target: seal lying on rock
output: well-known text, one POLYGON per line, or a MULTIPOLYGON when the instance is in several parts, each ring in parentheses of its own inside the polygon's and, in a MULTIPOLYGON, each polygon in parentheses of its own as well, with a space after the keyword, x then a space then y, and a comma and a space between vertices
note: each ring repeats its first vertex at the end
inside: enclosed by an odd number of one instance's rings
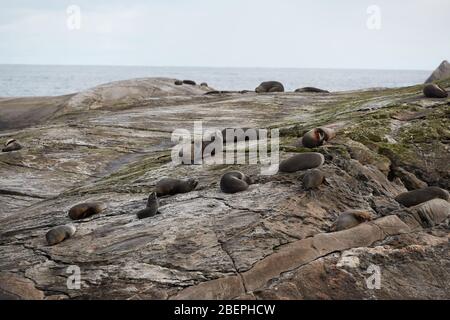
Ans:
POLYGON ((173 195, 181 193, 186 193, 191 191, 195 189, 198 184, 198 180, 192 178, 186 180, 182 180, 170 178, 164 178, 157 182, 156 187, 156 195, 159 197, 169 195, 173 195))
POLYGON ((196 85, 196 82, 192 80, 183 80, 183 84, 192 85, 196 85))
POLYGON ((183 85, 183 81, 179 80, 177 80, 173 83, 176 85, 183 85))
POLYGON ((215 95, 224 94, 233 93, 230 91, 226 91, 212 90, 214 91, 209 91, 204 94, 207 95, 215 95))
POLYGON ((303 181, 303 186, 305 190, 315 189, 319 187, 324 181, 325 180, 325 176, 321 170, 317 169, 309 169, 305 174, 302 181, 303 181))
POLYGON ((419 204, 436 198, 440 198, 447 201, 449 200, 449 193, 445 190, 438 187, 428 187, 420 189, 411 191, 400 194, 395 198, 396 201, 406 207, 410 207, 415 206, 419 204))
POLYGON ((276 92, 284 92, 284 87, 280 82, 276 81, 269 81, 265 82, 262 82, 255 90, 255 92, 259 93, 276 92))
POLYGON ((335 131, 329 128, 324 127, 320 127, 311 130, 304 134, 301 141, 302 141, 303 146, 307 147, 308 148, 314 148, 323 145, 324 141, 328 141, 332 139, 336 136, 335 131))
POLYGON ((371 215, 368 211, 362 210, 348 210, 341 214, 332 226, 331 225, 330 231, 340 231, 352 228, 364 222, 372 220, 371 215))
POLYGON ((158 200, 156 192, 152 192, 149 196, 147 202, 146 208, 142 210, 140 210, 137 214, 138 219, 142 219, 154 216, 160 212, 158 212, 159 206, 159 200, 158 200))
POLYGON ((302 170, 316 168, 322 165, 325 161, 324 157, 321 153, 309 152, 305 152, 307 153, 302 153, 295 155, 288 159, 283 161, 279 165, 279 171, 287 173, 290 173, 302 170))
POLYGON ((199 85, 201 86, 208 87, 208 84, 205 82, 203 82, 199 85))
POLYGON ((329 93, 329 91, 313 87, 305 87, 297 89, 296 88, 295 92, 301 92, 318 93, 329 93))
POLYGON ((101 203, 95 202, 89 202, 87 203, 81 203, 76 205, 69 210, 69 217, 73 220, 78 220, 86 218, 92 216, 92 215, 100 213, 106 209, 106 205, 101 203))
POLYGON ((76 227, 73 225, 65 225, 61 226, 58 226, 53 228, 46 233, 46 238, 48 245, 52 246, 57 244, 69 238, 73 235, 74 235, 76 231, 76 227))
POLYGON ((10 139, 5 143, 5 147, 2 150, 2 152, 7 152, 16 151, 22 149, 22 146, 14 139, 10 139))
POLYGON ((448 94, 446 90, 437 84, 432 83, 425 85, 425 87, 423 88, 423 92, 426 98, 444 98, 448 97, 448 94))
POLYGON ((222 177, 220 181, 220 187, 223 193, 235 193, 247 190, 248 188, 251 183, 251 179, 241 172, 237 171, 233 171, 231 172, 225 173, 222 177))

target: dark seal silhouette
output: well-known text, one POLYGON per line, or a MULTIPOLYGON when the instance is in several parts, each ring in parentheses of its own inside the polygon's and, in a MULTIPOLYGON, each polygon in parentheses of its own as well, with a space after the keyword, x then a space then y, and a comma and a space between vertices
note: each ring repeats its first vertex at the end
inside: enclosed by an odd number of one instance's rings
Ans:
POLYGON ((192 178, 186 180, 182 180, 170 178, 162 178, 156 185, 156 195, 159 197, 168 195, 172 195, 189 192, 195 189, 198 184, 198 180, 192 178))
POLYGON ((278 92, 284 92, 284 87, 280 82, 276 81, 269 81, 265 82, 262 82, 255 90, 255 92, 259 93, 278 92))
POLYGON ((192 85, 196 85, 196 82, 192 80, 183 80, 183 84, 192 85))
POLYGON ((302 87, 304 88, 299 88, 295 90, 295 92, 302 93, 302 92, 311 93, 330 93, 329 91, 313 87, 302 87))
POLYGON ((414 190, 400 194, 395 198, 396 201, 406 207, 411 207, 433 199, 438 198, 448 201, 449 199, 449 193, 445 190, 438 187, 425 187, 425 188, 414 190))
POLYGON ((138 219, 143 219, 155 216, 156 215, 160 213, 158 212, 159 206, 159 200, 158 200, 156 192, 152 192, 149 196, 147 202, 146 208, 137 212, 137 215, 138 219))

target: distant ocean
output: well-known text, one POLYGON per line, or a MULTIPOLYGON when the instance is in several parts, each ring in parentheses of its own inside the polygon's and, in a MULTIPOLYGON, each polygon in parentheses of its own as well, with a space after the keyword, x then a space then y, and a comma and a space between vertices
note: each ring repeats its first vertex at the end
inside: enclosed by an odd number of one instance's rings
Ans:
POLYGON ((222 90, 253 90, 261 81, 274 80, 281 81, 289 91, 301 87, 312 86, 334 91, 339 91, 378 87, 399 87, 423 83, 433 71, 402 70, 316 69, 279 68, 220 68, 198 67, 150 67, 128 66, 55 66, 33 65, 0 65, 0 97, 25 96, 50 96, 67 94, 76 92, 109 82, 134 78, 149 77, 166 77, 182 79, 192 79, 199 83, 206 82, 212 87, 222 90))

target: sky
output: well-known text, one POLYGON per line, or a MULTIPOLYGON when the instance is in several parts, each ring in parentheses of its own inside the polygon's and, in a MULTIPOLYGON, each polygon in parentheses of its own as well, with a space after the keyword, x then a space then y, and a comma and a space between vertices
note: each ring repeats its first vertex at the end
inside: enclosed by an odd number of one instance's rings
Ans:
POLYGON ((308 0, 138 0, 69 0, 0 0, 0 64, 122 65, 173 66, 316 68, 395 69, 432 70, 444 59, 450 60, 450 0, 308 0))

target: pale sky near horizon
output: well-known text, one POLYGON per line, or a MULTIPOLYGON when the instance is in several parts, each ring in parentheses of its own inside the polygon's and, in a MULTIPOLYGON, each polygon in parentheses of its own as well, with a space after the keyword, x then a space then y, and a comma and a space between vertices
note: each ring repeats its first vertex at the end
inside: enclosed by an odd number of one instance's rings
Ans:
POLYGON ((319 1, 285 0, 272 1, 264 0, 116 0, 109 1, 67 0, 0 0, 0 64, 53 64, 108 65, 191 66, 236 67, 349 68, 433 70, 444 59, 450 60, 450 0, 323 0, 319 1), (66 10, 71 5, 77 5, 81 11, 81 25, 79 30, 70 30, 67 26, 68 14, 66 10), (366 11, 373 5, 380 9, 380 29, 368 29, 367 20, 375 15, 366 11))

